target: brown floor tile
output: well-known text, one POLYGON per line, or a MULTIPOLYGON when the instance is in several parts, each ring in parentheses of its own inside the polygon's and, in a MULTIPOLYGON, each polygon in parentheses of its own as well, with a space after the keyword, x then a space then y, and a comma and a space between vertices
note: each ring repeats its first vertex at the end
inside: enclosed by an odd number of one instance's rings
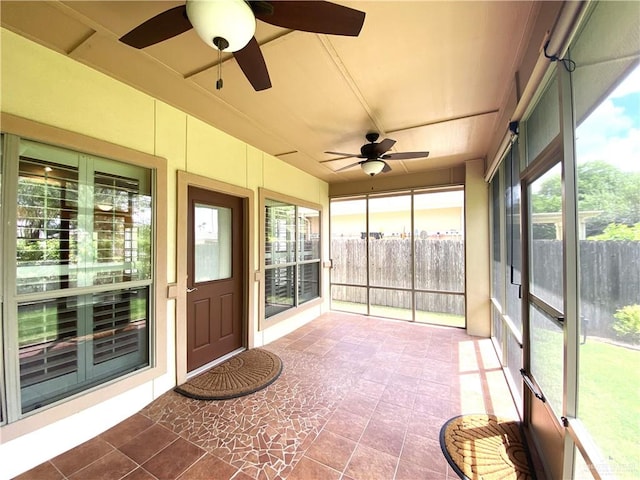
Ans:
POLYGON ((358 445, 344 473, 355 480, 393 480, 398 460, 398 458, 363 445, 358 445))
POLYGON ((341 472, 343 471, 357 444, 354 441, 336 434, 325 429, 316 439, 308 450, 306 451, 305 456, 309 457, 321 463, 341 472))
POLYGON ((325 429, 342 436, 355 441, 358 441, 365 429, 369 419, 342 409, 337 409, 329 420, 325 426, 325 429))
POLYGON ((416 435, 407 434, 400 459, 406 464, 410 464, 417 465, 435 470, 444 472, 446 462, 441 450, 438 437, 424 437, 416 435))
POLYGON ((447 475, 440 472, 435 471, 430 468, 404 461, 401 459, 399 463, 395 478, 395 480, 432 480, 445 479, 447 475))
POLYGON ((69 476, 111 452, 114 448, 98 436, 56 457, 51 460, 52 464, 66 476, 69 476))
POLYGON ((145 416, 139 413, 134 415, 103 433, 100 437, 117 448, 130 440, 141 432, 150 427, 154 422, 145 416))
POLYGON ((137 468, 136 464, 124 454, 116 450, 101 458, 83 469, 78 471, 69 477, 69 480, 119 480, 123 477, 137 468))
POLYGON ((290 480, 337 480, 341 478, 341 473, 304 456, 293 469, 291 473, 287 478, 290 480))
POLYGON ((398 457, 402 449, 405 433, 405 427, 398 424, 392 421, 381 421, 372 419, 366 428, 360 440, 360 444, 370 447, 382 452, 398 457))
POLYGON ((176 478, 180 475, 204 455, 205 451, 193 444, 180 437, 141 466, 161 480, 172 480, 176 478))
POLYGON ((155 424, 138 435, 120 447, 118 449, 124 453, 140 465, 144 463, 171 443, 177 438, 176 434, 159 425, 155 424))
POLYGON ((155 477, 141 467, 134 470, 127 475, 121 480, 157 480, 155 477))
POLYGON ((207 454, 199 460, 187 470, 179 477, 179 480, 208 480, 212 479, 219 480, 229 480, 236 474, 238 470, 222 460, 211 455, 207 454))
POLYGON ((54 467, 52 463, 46 462, 14 478, 14 480, 61 480, 64 478, 60 471, 54 467))

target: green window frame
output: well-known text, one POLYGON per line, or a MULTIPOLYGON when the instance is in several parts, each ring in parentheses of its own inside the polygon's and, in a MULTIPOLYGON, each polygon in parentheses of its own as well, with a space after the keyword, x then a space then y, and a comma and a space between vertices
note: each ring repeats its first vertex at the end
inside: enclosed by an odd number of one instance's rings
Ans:
POLYGON ((264 270, 265 274, 264 307, 264 318, 269 319, 321 297, 321 260, 320 256, 322 219, 321 207, 269 192, 262 198, 264 238, 264 270))
POLYGON ((3 279, 3 348, 5 353, 3 398, 6 408, 2 418, 11 422, 105 383, 151 366, 151 332, 154 309, 154 242, 155 218, 154 169, 87 154, 6 134, 3 138, 4 184, 2 213, 6 221, 2 235, 4 246, 3 279))

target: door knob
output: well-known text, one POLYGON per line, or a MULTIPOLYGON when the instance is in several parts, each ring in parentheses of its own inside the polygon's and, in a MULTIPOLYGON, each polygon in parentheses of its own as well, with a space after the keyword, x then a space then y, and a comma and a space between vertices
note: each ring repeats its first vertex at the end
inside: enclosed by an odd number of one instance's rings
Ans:
POLYGON ((194 288, 187 288, 187 293, 191 293, 198 290, 198 288, 196 287, 194 288))

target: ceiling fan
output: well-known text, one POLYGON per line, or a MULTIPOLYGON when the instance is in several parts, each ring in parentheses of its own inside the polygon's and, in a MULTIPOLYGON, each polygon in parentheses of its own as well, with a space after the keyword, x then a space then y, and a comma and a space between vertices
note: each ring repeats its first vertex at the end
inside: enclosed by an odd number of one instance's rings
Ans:
POLYGON ((417 152, 386 153, 397 141, 387 138, 376 144, 379 134, 374 132, 368 132, 365 137, 369 143, 363 145, 360 150, 360 154, 353 154, 330 151, 324 153, 339 155, 342 157, 320 162, 325 163, 340 160, 347 158, 359 158, 364 160, 357 162, 336 170, 338 172, 352 168, 359 165, 366 174, 372 176, 391 171, 391 167, 384 160, 402 160, 428 157, 429 151, 417 152))
MULTIPOLYGON (((256 91, 265 90, 271 87, 270 77, 261 51, 254 34, 257 19, 279 27, 317 33, 351 36, 358 36, 364 23, 365 13, 360 11, 326 1, 314 0, 309 1, 281 0, 258 1, 232 0, 186 0, 185 4, 167 10, 146 21, 120 38, 123 43, 139 49, 164 41, 194 28, 203 41, 211 47, 221 51, 232 52, 240 67, 251 84, 256 91)), ((220 79, 216 88, 222 88, 220 79)))

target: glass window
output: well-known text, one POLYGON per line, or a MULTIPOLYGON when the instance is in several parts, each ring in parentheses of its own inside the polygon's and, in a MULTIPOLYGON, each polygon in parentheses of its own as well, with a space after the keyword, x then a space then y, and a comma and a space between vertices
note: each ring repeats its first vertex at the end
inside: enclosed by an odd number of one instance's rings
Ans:
POLYGON ((204 282, 230 278, 232 274, 231 270, 232 254, 232 229, 231 225, 232 219, 232 212, 230 208, 205 205, 196 203, 194 212, 195 232, 194 236, 195 250, 194 268, 195 272, 195 282, 204 282))
POLYGON ((507 246, 506 257, 506 303, 504 312, 511 320, 517 330, 516 334, 521 338, 522 330, 522 305, 521 292, 522 248, 520 222, 520 212, 521 204, 520 200, 519 159, 519 150, 517 141, 512 147, 509 154, 505 160, 505 206, 506 242, 507 246))
POLYGON ((265 317, 268 318, 320 296, 320 235, 321 223, 320 210, 271 199, 265 199, 265 317))
POLYGON ((640 4, 633 2, 601 2, 594 7, 570 54, 577 66, 571 78, 574 97, 579 253, 579 324, 580 332, 577 415, 591 438, 582 440, 584 444, 595 444, 597 451, 591 451, 593 467, 602 477, 639 478, 638 454, 640 446, 640 290, 640 165, 638 161, 640 149, 640 69, 638 65, 640 18, 640 4))
POLYGON ((530 231, 530 288, 532 293, 559 311, 564 312, 563 298, 563 271, 564 259, 562 242, 563 232, 561 181, 561 165, 558 163, 529 185, 529 192, 531 209, 529 221, 532 225, 530 231))
POLYGON ((16 230, 6 233, 5 241, 15 249, 16 271, 6 272, 16 285, 14 302, 18 338, 5 340, 17 352, 22 413, 29 412, 104 382, 149 365, 149 329, 152 279, 152 215, 151 170, 87 155, 30 141, 20 141, 15 204, 16 230))
POLYGON ((501 214, 500 197, 501 193, 500 186, 500 180, 502 168, 498 170, 491 183, 492 241, 492 298, 502 307, 504 302, 503 293, 504 273, 502 267, 501 251, 503 239, 501 233, 501 225, 500 218, 501 214))

